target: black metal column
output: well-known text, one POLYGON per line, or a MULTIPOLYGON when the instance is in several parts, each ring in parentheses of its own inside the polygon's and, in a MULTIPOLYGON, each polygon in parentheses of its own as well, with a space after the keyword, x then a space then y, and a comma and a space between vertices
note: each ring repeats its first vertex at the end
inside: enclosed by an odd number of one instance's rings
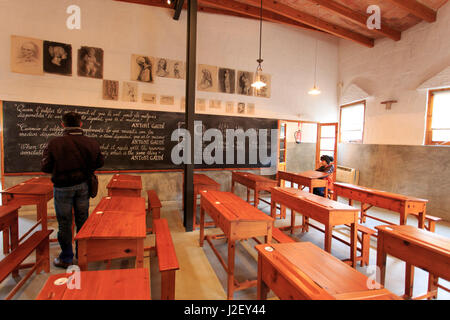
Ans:
POLYGON ((190 162, 184 166, 184 226, 186 231, 193 231, 193 216, 195 213, 193 208, 194 204, 193 185, 194 157, 194 128, 195 106, 195 90, 196 68, 196 47, 197 25, 197 0, 188 0, 187 13, 187 35, 186 80, 186 105, 185 118, 186 128, 189 132, 191 137, 190 156, 190 162))

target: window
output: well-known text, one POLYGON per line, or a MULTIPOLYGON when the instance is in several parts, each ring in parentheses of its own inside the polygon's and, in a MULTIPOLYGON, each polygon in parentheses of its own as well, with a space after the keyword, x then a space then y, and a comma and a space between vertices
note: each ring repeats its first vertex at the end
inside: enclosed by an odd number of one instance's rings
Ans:
POLYGON ((450 145, 450 87, 449 89, 437 90, 430 90, 429 95, 429 102, 427 116, 427 125, 425 139, 425 144, 430 145, 450 145))
POLYGON ((339 140, 340 142, 357 143, 362 143, 363 137, 364 126, 365 108, 365 101, 362 101, 347 105, 345 105, 340 107, 340 125, 339 140))

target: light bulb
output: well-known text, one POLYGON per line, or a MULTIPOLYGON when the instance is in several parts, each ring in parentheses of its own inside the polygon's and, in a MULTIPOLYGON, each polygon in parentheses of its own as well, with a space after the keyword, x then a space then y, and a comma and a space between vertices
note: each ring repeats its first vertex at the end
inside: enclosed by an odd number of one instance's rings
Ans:
POLYGON ((321 92, 319 88, 314 85, 314 87, 308 91, 308 94, 313 95, 319 95, 321 92))
POLYGON ((261 82, 261 73, 262 69, 261 66, 258 66, 258 67, 255 78, 255 83, 254 81, 251 85, 252 87, 257 89, 257 90, 261 89, 261 88, 266 86, 266 82, 265 84, 262 80, 261 82))

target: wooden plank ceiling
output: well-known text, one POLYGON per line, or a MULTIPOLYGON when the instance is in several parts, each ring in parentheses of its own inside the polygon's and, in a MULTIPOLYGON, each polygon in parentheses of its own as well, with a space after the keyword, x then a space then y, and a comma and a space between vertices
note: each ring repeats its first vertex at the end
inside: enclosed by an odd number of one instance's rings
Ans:
MULTIPOLYGON (((433 23, 437 17, 437 11, 449 0, 263 0, 263 20, 292 26, 297 28, 315 30, 328 33, 337 37, 353 41, 368 47, 373 47, 375 39, 388 38, 397 41, 401 39, 401 33, 406 30, 423 21, 427 23, 433 23), (381 29, 369 30, 366 23, 369 16, 366 9, 372 5, 378 5, 381 10, 381 29)), ((259 19, 261 0, 198 0, 198 11, 210 13, 235 16, 254 19, 259 19)), ((174 9, 183 1, 185 9, 187 0, 171 0, 169 5, 167 0, 114 0, 126 2, 174 9)))

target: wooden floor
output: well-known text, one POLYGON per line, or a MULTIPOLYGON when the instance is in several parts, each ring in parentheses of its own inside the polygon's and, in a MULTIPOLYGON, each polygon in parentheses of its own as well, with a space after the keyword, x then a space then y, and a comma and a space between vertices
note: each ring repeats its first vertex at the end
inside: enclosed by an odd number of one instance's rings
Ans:
MULTIPOLYGON (((181 269, 176 273, 176 299, 191 300, 226 300, 226 274, 210 247, 206 243, 202 249, 198 246, 199 234, 198 230, 186 233, 182 225, 182 214, 176 206, 168 207, 163 204, 162 217, 168 220, 181 269)), ((254 248, 256 241, 248 240, 239 243, 236 248, 236 277, 238 281, 249 279, 256 279, 257 263, 257 254, 254 248)), ((403 295, 404 263, 392 257, 387 258, 386 288, 398 295, 403 295)), ((48 278, 48 274, 43 273, 39 275, 33 275, 14 298, 18 300, 29 300, 35 298, 48 278)), ((157 258, 153 252, 150 256, 150 263, 147 252, 143 267, 150 268, 151 290, 152 299, 159 299, 160 293, 160 278, 158 270, 157 258)), ((323 248, 324 234, 310 227, 309 233, 302 233, 298 229, 294 235, 296 241, 309 241, 323 248)), ((420 295, 426 290, 428 275, 425 271, 416 268, 415 279, 414 295, 420 295)), ((369 276, 374 274, 374 268, 376 261, 376 238, 371 242, 370 261, 369 267, 356 267, 360 271, 369 276)), ((348 258, 349 251, 348 247, 336 240, 332 242, 332 254, 341 259, 348 258)), ((256 287, 236 292, 234 296, 236 300, 243 300, 256 299, 256 287)), ((20 234, 25 233, 35 220, 34 215, 22 215, 19 219, 20 234)), ((372 209, 371 213, 390 221, 398 223, 398 214, 378 209, 372 209)), ((0 299, 4 299, 7 293, 17 282, 10 276, 0 286, 0 299)), ((112 268, 124 268, 133 267, 134 263, 133 259, 113 260, 112 268)), ((436 233, 450 237, 450 223, 442 222, 437 224, 436 233)), ((215 245, 221 254, 226 258, 227 246, 224 240, 216 240, 215 245)), ((60 246, 56 243, 50 243, 50 249, 51 259, 58 255, 60 246)), ((286 220, 277 219, 275 223, 277 227, 289 224, 290 220, 290 213, 288 209, 286 220)), ((335 228, 334 234, 345 238, 349 232, 347 228, 335 228)), ((105 263, 99 262, 90 264, 90 270, 100 270, 105 268, 105 263)), ((438 300, 450 300, 450 294, 443 290, 439 290, 438 300)), ((270 206, 261 202, 259 209, 269 214, 270 206)), ((146 245, 153 245, 154 235, 147 235, 146 245)), ((65 270, 57 268, 51 265, 51 274, 61 273, 65 270)), ((208 228, 205 233, 209 234, 220 233, 220 229, 208 228)), ((407 224, 417 225, 417 219, 410 217, 407 224)), ((380 223, 368 220, 367 226, 372 227, 380 223)), ((450 283, 440 279, 441 284, 449 287, 450 283)), ((52 223, 50 227, 56 229, 58 224, 52 223)), ((269 294, 269 298, 276 299, 273 295, 269 294)), ((302 220, 298 216, 297 224, 302 220)), ((56 230, 51 236, 56 237, 56 230)), ((0 249, 2 240, 0 236, 0 249)), ((34 260, 34 255, 29 260, 34 260)), ((3 258, 2 252, 0 258, 3 258)))

